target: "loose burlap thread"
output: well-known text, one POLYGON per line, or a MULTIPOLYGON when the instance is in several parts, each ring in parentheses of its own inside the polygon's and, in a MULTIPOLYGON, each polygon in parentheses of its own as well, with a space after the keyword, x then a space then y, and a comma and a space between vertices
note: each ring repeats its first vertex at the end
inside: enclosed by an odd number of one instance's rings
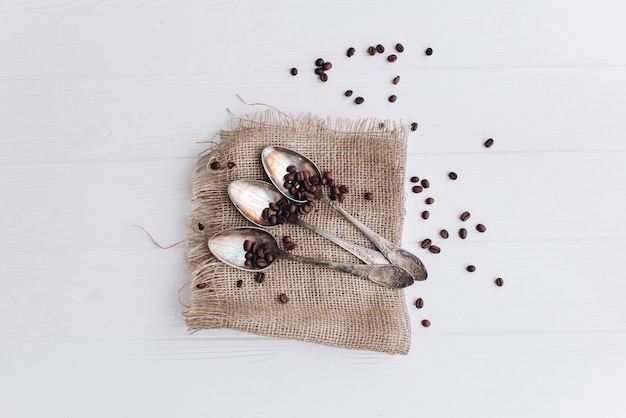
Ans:
MULTIPOLYGON (((260 335, 299 340, 339 347, 402 354, 408 353, 410 342, 410 324, 403 290, 386 288, 344 273, 282 259, 278 260, 268 269, 264 283, 255 282, 253 273, 236 269, 217 260, 208 249, 208 239, 217 232, 232 227, 252 226, 229 201, 227 187, 230 182, 240 179, 267 180, 260 159, 261 150, 268 145, 282 146, 299 151, 314 161, 321 170, 331 170, 338 184, 346 184, 350 190, 341 206, 376 232, 395 243, 400 244, 404 215, 404 181, 406 161, 406 130, 403 125, 390 121, 325 119, 310 115, 291 116, 271 110, 235 119, 233 129, 221 132, 220 138, 198 159, 193 187, 193 201, 198 204, 189 217, 189 245, 187 256, 192 277, 190 307, 185 316, 190 331, 211 328, 230 328, 260 335), (289 303, 281 303, 278 298, 283 293, 289 297, 289 303), (374 200, 364 200, 364 192, 373 192, 374 200), (218 170, 211 169, 212 161, 221 164, 218 170), (236 286, 239 279, 243 281, 241 287, 236 286)), ((291 223, 267 229, 280 243, 284 235, 292 236, 297 246, 294 253, 320 259, 350 263, 362 263, 356 257, 316 234, 291 223)), ((318 202, 314 210, 303 218, 307 222, 347 240, 371 248, 375 248, 354 226, 325 204, 318 202)))

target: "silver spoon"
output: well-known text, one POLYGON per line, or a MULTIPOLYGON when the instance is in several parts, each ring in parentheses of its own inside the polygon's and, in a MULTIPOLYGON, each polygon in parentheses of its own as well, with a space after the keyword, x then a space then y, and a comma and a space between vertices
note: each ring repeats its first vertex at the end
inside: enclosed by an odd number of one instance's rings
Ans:
MULTIPOLYGON (((400 266, 408 270, 415 280, 424 280, 428 277, 426 270, 420 259, 416 256, 396 245, 376 233, 356 219, 324 194, 320 194, 319 199, 338 212, 364 234, 382 253, 394 265, 400 266)), ((271 181, 282 194, 290 199, 295 200, 283 185, 283 179, 289 165, 294 165, 298 171, 306 170, 321 177, 321 173, 317 166, 309 159, 303 155, 291 149, 277 146, 270 146, 263 149, 261 153, 262 164, 271 181)))
POLYGON ((280 250, 273 236, 260 228, 233 228, 219 232, 211 237, 208 242, 209 249, 220 260, 233 267, 248 271, 263 271, 270 267, 277 259, 284 258, 340 271, 362 278, 367 279, 377 284, 390 288, 403 288, 411 285, 414 281, 410 273, 401 267, 392 265, 345 264, 319 260, 301 256, 280 250), (267 263, 267 267, 246 266, 246 251, 243 244, 247 240, 258 243, 260 247, 264 246, 265 250, 273 255, 272 261, 267 263))
MULTIPOLYGON (((263 210, 268 207, 271 202, 276 203, 284 197, 272 184, 263 181, 255 180, 243 179, 231 182, 228 187, 228 193, 231 200, 234 205, 242 214, 245 217, 253 223, 259 226, 268 228, 276 226, 271 224, 267 218, 263 216, 263 210)), ((382 253, 347 241, 309 224, 297 216, 295 223, 300 226, 322 236, 351 253, 367 264, 389 264, 389 262, 382 253)))

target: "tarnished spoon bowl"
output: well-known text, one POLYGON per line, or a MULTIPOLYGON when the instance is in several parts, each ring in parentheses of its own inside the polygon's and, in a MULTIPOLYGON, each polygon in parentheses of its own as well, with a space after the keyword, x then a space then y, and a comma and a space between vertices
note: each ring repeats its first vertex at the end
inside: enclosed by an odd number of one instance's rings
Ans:
POLYGON ((271 146, 263 149, 261 155, 262 164, 266 173, 274 185, 283 195, 296 202, 303 203, 308 200, 299 200, 292 196, 284 186, 284 177, 287 172, 287 166, 294 165, 298 171, 308 170, 311 175, 317 175, 321 177, 321 173, 318 167, 312 161, 298 153, 288 148, 276 146, 271 146))

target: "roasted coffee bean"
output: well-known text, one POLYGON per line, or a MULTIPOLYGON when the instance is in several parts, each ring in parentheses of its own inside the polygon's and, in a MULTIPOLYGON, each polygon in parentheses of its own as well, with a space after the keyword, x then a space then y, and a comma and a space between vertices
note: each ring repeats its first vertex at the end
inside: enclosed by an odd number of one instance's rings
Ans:
POLYGON ((265 273, 263 272, 257 272, 254 277, 254 280, 258 283, 263 283, 265 279, 265 273))
POLYGON ((429 320, 425 319, 421 321, 422 326, 425 327, 430 327, 431 323, 429 320))
POLYGON ((413 122, 411 125, 411 131, 416 131, 418 127, 418 123, 417 122, 413 122))
POLYGON ((250 240, 246 239, 244 242, 243 247, 246 252, 251 251, 253 244, 254 243, 250 240))
POLYGON ((201 289, 203 289, 207 287, 207 283, 198 283, 196 286, 196 288, 201 289))
POLYGON ((376 51, 376 48, 374 46, 370 46, 368 49, 368 54, 371 56, 375 55, 376 51))
POLYGON ((427 238, 423 240, 420 245, 421 247, 421 248, 425 249, 431 246, 432 242, 432 240, 427 238))
POLYGON ((293 67, 295 68, 291 68, 290 72, 292 76, 296 76, 298 73, 298 72, 297 68, 293 67))
POLYGON ((210 168, 213 170, 217 170, 221 168, 221 164, 217 161, 214 161, 210 163, 210 168))
POLYGON ((324 82, 328 81, 328 75, 325 73, 324 73, 319 76, 319 77, 322 82, 324 82))
POLYGON ((425 179, 422 179, 421 182, 422 187, 425 188, 429 188, 430 185, 429 180, 425 179))
POLYGON ((422 298, 419 298, 415 301, 415 305, 417 309, 419 309, 423 308, 424 304, 423 300, 422 298))
POLYGON ((439 254, 441 251, 440 247, 439 247, 435 245, 431 245, 428 249, 431 253, 435 254, 439 254))
POLYGON ((461 228, 458 233, 460 238, 462 239, 466 239, 467 235, 467 230, 465 228, 461 228))
POLYGON ((476 226, 476 230, 479 232, 484 233, 486 230, 486 226, 483 224, 477 224, 476 226))
POLYGON ((269 253, 266 253, 264 257, 268 264, 273 262, 274 260, 274 256, 273 254, 268 252, 269 253))
POLYGON ((198 223, 198 225, 197 226, 200 231, 204 230, 205 227, 204 226, 202 223, 198 223))
POLYGON ((397 100, 397 96, 395 95, 391 95, 388 97, 388 101, 393 103, 394 102, 397 100))
POLYGON ((430 197, 426 199, 425 202, 426 204, 430 204, 429 205, 434 203, 434 198, 430 197))
POLYGON ((464 211, 460 216, 461 221, 466 221, 470 218, 471 214, 467 211, 464 211))
POLYGON ((399 51, 397 52, 402 53, 404 50, 404 46, 402 44, 398 43, 395 46, 396 51, 399 51))
POLYGON ((412 176, 410 179, 410 180, 412 183, 416 183, 419 182, 419 177, 415 176, 412 176))
POLYGON ((373 193, 371 192, 367 192, 365 193, 364 194, 364 199, 367 200, 371 200, 369 201, 373 200, 374 196, 373 198, 373 193))
POLYGON ((392 84, 397 85, 400 81, 400 77, 399 75, 395 77, 394 77, 392 81, 392 84))
POLYGON ((484 143, 484 147, 489 148, 494 145, 494 140, 491 138, 487 139, 484 143))
POLYGON ((298 168, 294 165, 292 164, 287 166, 286 171, 289 173, 296 173, 297 169, 298 168))
POLYGON ((427 219, 429 218, 429 213, 428 211, 424 211, 421 213, 421 217, 426 220, 427 219))
POLYGON ((467 271, 470 272, 474 272, 476 271, 476 267, 473 265, 468 265, 466 268, 467 271))
POLYGON ((455 172, 450 172, 448 175, 448 176, 451 180, 455 180, 459 177, 458 176, 455 172))
POLYGON ((390 62, 395 62, 397 60, 397 56, 394 54, 387 56, 387 60, 390 62))
POLYGON ((325 62, 322 66, 323 70, 327 71, 331 69, 332 67, 332 63, 330 62, 325 62))
POLYGON ((243 279, 242 281, 241 279, 237 281, 236 284, 237 288, 241 288, 243 284, 243 279))
POLYGON ((351 47, 349 48, 348 49, 346 53, 347 57, 352 57, 355 53, 355 48, 351 47))
POLYGON ((246 266, 251 267, 253 266, 253 262, 252 259, 246 259, 244 263, 245 265, 246 266))
POLYGON ((499 287, 502 287, 504 282, 503 283, 503 279, 499 277, 495 280, 495 284, 499 287))
POLYGON ((290 236, 283 236, 283 240, 282 238, 283 243, 289 243, 293 241, 293 238, 290 236))
POLYGON ((314 73, 317 75, 322 75, 324 72, 323 68, 319 67, 314 69, 314 73))
POLYGON ((355 99, 355 103, 358 105, 362 104, 364 102, 364 98, 359 96, 355 99))
POLYGON ((415 193, 421 193, 423 191, 423 187, 417 185, 412 187, 412 192, 415 193))
POLYGON ((425 51, 425 54, 428 56, 432 55, 433 51, 433 49, 429 47, 429 49, 428 47, 425 51))
POLYGON ((315 62, 315 65, 319 67, 323 66, 325 62, 324 61, 322 58, 318 58, 315 62))
POLYGON ((440 236, 444 239, 447 239, 449 237, 449 233, 446 229, 442 229, 440 232, 440 236))
POLYGON ((268 266, 267 261, 263 258, 259 258, 261 259, 257 259, 256 264, 257 267, 264 268, 268 266))
POLYGON ((348 97, 352 96, 353 92, 352 90, 346 90, 344 94, 345 94, 346 97, 348 97))
POLYGON ((376 47, 376 51, 379 53, 383 53, 385 50, 384 46, 380 44, 379 43, 376 47))
POLYGON ((279 295, 279 300, 280 302, 285 304, 289 302, 289 297, 285 294, 283 293, 279 295))

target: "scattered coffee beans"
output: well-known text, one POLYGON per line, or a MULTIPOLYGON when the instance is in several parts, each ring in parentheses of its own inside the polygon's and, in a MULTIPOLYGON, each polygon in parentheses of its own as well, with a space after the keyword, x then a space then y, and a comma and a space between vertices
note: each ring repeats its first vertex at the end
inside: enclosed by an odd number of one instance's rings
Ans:
POLYGON ((491 138, 487 139, 484 143, 484 147, 489 148, 494 145, 494 140, 491 138))
POLYGON ((296 76, 298 73, 298 72, 297 68, 293 67, 295 68, 291 68, 290 72, 292 76, 296 76))
POLYGON ((398 43, 395 46, 396 51, 400 53, 402 53, 404 50, 404 46, 402 44, 398 43))
POLYGON ((412 187, 412 192, 415 193, 421 193, 423 191, 423 187, 417 185, 412 187))
POLYGON ((395 77, 394 77, 392 81, 393 84, 396 85, 400 82, 400 77, 399 75, 395 77))
POLYGON ((484 224, 477 224, 476 226, 476 230, 479 232, 484 233, 486 230, 486 228, 484 224))
POLYGON ((439 254, 441 251, 440 247, 439 247, 435 245, 431 245, 428 249, 431 253, 435 254, 439 254))
POLYGON ((214 161, 210 163, 210 168, 213 170, 217 170, 221 168, 221 164, 217 161, 214 161))
POLYGON ((397 96, 396 95, 392 95, 388 97, 388 101, 393 103, 394 102, 397 100, 397 96))
POLYGON ((461 228, 458 233, 460 238, 462 239, 466 239, 467 235, 467 230, 465 228, 461 228))
POLYGON ((473 265, 468 265, 466 268, 467 271, 470 272, 474 272, 476 271, 476 267, 473 265))
POLYGON ((353 92, 352 90, 346 90, 344 94, 345 94, 346 97, 348 97, 352 96, 353 92))
POLYGON ((416 183, 419 182, 419 177, 415 176, 412 176, 410 179, 410 180, 412 183, 416 183))
POLYGON ((464 211, 460 216, 461 221, 466 221, 470 218, 471 214, 467 211, 464 211))
POLYGON ((422 187, 425 188, 429 188, 430 185, 429 180, 425 179, 422 179, 421 182, 422 187))
POLYGON ((424 304, 423 300, 422 298, 419 298, 415 301, 415 305, 417 309, 419 309, 423 308, 424 304))
POLYGON ((390 62, 393 62, 397 61, 397 56, 394 54, 387 56, 387 60, 390 62))
POLYGON ((197 289, 203 289, 207 287, 207 283, 198 283, 196 286, 197 289))
POLYGON ((416 131, 418 127, 418 123, 417 122, 413 122, 411 125, 411 131, 416 131))
POLYGON ((263 272, 257 272, 254 277, 254 280, 259 284, 264 282, 265 278, 265 273, 263 272))
POLYGON ((385 49, 383 45, 379 44, 376 47, 376 52, 380 53, 384 53, 385 49))
POLYGON ((429 218, 429 213, 428 211, 424 211, 421 213, 421 217, 426 220, 427 219, 429 218))
POLYGON ((355 99, 355 103, 358 105, 362 104, 364 102, 364 98, 359 96, 355 99))
POLYGON ((368 53, 371 57, 372 56, 376 54, 376 48, 374 46, 370 46, 368 49, 368 53))
POLYGON ((447 239, 449 237, 449 233, 446 229, 442 229, 440 232, 440 236, 444 239, 447 239))
POLYGON ((425 249, 430 247, 432 243, 432 240, 427 238, 423 240, 420 245, 421 247, 421 248, 425 249))
POLYGON ((503 279, 499 277, 495 280, 495 284, 499 287, 502 287, 504 282, 503 283, 503 279))
POLYGON ((429 320, 425 319, 421 321, 422 326, 425 327, 430 327, 431 323, 429 320))
POLYGON ((243 280, 239 279, 240 280, 237 280, 236 284, 237 288, 241 288, 243 284, 243 280))
POLYGON ((355 48, 351 47, 349 48, 348 49, 346 53, 347 57, 352 57, 355 53, 355 48))
POLYGON ((448 175, 448 176, 451 180, 455 180, 459 177, 458 176, 455 172, 450 172, 448 175))
POLYGON ((204 230, 205 227, 204 226, 202 223, 198 223, 198 226, 197 226, 200 231, 204 230))
POLYGON ((367 192, 365 193, 364 194, 364 199, 367 200, 371 200, 369 201, 373 200, 374 196, 373 198, 373 193, 371 192, 367 192))
POLYGON ((280 294, 278 299, 279 299, 280 302, 285 304, 289 302, 289 298, 286 294, 282 293, 283 294, 280 294))
POLYGON ((428 56, 432 55, 433 51, 433 49, 429 47, 429 49, 428 47, 425 51, 425 54, 428 56))
POLYGON ((429 205, 434 203, 434 198, 430 197, 426 199, 425 202, 426 204, 430 204, 429 205))

